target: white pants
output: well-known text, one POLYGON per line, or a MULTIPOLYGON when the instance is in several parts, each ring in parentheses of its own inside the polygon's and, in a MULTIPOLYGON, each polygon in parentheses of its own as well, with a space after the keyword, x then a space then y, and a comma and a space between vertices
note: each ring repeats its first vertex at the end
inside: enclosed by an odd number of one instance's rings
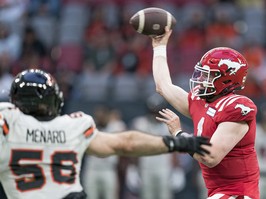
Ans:
POLYGON ((141 191, 141 199, 152 199, 156 198, 163 199, 171 199, 173 194, 171 190, 169 185, 169 181, 170 171, 166 170, 154 170, 150 169, 152 170, 142 170, 141 173, 142 182, 141 191))
POLYGON ((118 184, 117 175, 115 170, 103 170, 99 171, 89 170, 87 174, 86 175, 83 186, 84 186, 84 190, 86 193, 88 197, 88 199, 97 199, 101 197, 101 196, 105 199, 117 199, 118 197, 118 184))
POLYGON ((266 175, 265 177, 264 175, 260 177, 259 185, 260 191, 260 198, 262 199, 266 199, 266 175))

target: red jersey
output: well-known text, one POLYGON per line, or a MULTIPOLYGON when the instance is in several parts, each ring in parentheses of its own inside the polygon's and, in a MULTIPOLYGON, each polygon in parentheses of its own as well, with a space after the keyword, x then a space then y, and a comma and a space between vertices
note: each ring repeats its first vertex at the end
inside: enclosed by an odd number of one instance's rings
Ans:
POLYGON ((200 163, 200 165, 205 183, 208 190, 208 196, 211 196, 217 193, 221 193, 231 195, 245 195, 250 197, 253 199, 259 199, 259 190, 258 186, 259 176, 259 168, 256 153, 254 146, 255 145, 256 123, 256 117, 257 109, 255 104, 248 98, 244 96, 234 94, 230 94, 220 98, 213 102, 208 103, 204 100, 194 96, 189 92, 189 109, 194 125, 194 135, 199 135, 211 137, 220 123, 225 122, 240 122, 245 121, 249 126, 249 130, 239 143, 233 148, 217 166, 210 168, 200 163))

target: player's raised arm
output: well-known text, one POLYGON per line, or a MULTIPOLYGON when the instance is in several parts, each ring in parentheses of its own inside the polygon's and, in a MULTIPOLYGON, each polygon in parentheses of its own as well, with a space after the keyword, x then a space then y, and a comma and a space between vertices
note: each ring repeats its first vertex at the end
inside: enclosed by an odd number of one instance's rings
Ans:
POLYGON ((156 155, 175 151, 182 152, 197 153, 203 155, 209 152, 202 148, 203 145, 210 145, 208 139, 203 137, 184 137, 162 136, 155 136, 150 134, 144 133, 137 131, 129 131, 113 134, 109 134, 101 132, 98 132, 94 139, 91 142, 87 151, 90 154, 99 156, 104 157, 112 155, 129 156, 141 156, 156 155))
POLYGON ((172 32, 173 31, 166 28, 166 32, 163 36, 152 37, 153 55, 153 60, 152 64, 153 70, 153 74, 156 87, 156 91, 162 95, 174 108, 184 115, 190 118, 190 114, 188 108, 188 93, 184 90, 178 86, 174 85, 172 82, 169 70, 167 60, 167 53, 166 51, 168 40, 172 32))

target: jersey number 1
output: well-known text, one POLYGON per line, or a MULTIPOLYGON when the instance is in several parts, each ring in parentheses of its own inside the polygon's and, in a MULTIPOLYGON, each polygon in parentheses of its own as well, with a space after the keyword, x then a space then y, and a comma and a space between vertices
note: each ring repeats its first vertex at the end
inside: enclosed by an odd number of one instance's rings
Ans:
MULTIPOLYGON (((23 192, 41 188, 46 184, 46 179, 43 168, 39 165, 35 163, 43 160, 43 150, 32 150, 18 149, 14 149, 11 153, 11 159, 9 165, 13 174, 20 177, 16 179, 16 183, 17 189, 23 192), (28 163, 21 164, 22 161, 26 162, 35 161, 34 164, 28 163)), ((77 161, 76 153, 72 151, 58 151, 52 154, 50 158, 52 162, 50 165, 50 169, 54 182, 61 184, 63 183, 70 184, 75 183, 75 178, 76 170, 74 165, 77 161), (71 163, 63 166, 63 162, 71 163), (69 171, 64 176, 63 171, 69 171)))
POLYGON ((197 136, 201 136, 203 131, 203 126, 205 119, 205 117, 202 117, 198 123, 197 128, 197 136))

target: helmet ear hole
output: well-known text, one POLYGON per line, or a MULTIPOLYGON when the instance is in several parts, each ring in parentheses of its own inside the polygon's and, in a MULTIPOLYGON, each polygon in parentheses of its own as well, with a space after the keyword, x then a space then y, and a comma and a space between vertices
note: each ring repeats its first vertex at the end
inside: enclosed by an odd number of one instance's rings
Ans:
POLYGON ((231 80, 227 80, 222 83, 227 84, 231 82, 231 80))
POLYGON ((215 61, 212 59, 209 60, 210 64, 215 64, 215 61))

